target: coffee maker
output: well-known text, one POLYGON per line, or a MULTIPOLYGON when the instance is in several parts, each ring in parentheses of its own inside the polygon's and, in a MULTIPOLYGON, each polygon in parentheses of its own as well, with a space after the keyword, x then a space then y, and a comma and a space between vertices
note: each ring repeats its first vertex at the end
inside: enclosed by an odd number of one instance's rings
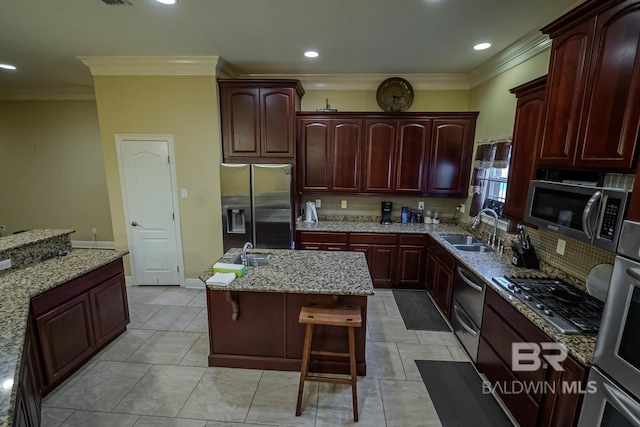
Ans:
POLYGON ((392 223, 391 214, 392 206, 392 202, 388 201, 383 201, 381 204, 381 224, 390 224, 392 223))

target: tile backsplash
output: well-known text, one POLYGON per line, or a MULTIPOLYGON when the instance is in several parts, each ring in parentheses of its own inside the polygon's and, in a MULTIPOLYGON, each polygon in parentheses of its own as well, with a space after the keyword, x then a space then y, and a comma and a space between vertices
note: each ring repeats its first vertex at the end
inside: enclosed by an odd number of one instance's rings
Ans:
POLYGON ((308 193, 301 196, 299 205, 303 207, 306 201, 312 201, 321 200, 321 207, 317 209, 318 215, 321 220, 366 220, 379 221, 381 216, 381 201, 392 201, 392 217, 394 221, 399 222, 403 205, 418 210, 418 202, 424 202, 424 213, 428 210, 433 212, 438 211, 442 219, 452 218, 456 210, 456 206, 466 202, 466 198, 455 199, 441 198, 391 196, 387 195, 338 195, 322 193, 308 193), (340 204, 343 200, 347 202, 347 208, 343 209, 340 204))

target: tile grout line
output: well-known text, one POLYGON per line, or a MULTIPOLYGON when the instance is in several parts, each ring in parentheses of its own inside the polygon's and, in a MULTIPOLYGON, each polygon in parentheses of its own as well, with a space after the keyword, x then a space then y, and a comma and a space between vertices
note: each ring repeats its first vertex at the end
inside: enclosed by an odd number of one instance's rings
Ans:
POLYGON ((243 424, 246 424, 248 416, 254 401, 257 394, 257 392, 261 382, 264 375, 264 370, 261 370, 260 377, 256 386, 256 388, 251 399, 251 401, 248 407, 247 412, 243 421, 243 424))

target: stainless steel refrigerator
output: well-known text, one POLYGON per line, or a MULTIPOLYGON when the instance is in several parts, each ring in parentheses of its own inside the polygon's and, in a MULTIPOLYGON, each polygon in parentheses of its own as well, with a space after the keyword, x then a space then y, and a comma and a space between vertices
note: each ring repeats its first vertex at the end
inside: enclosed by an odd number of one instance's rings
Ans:
POLYGON ((241 248, 245 242, 251 242, 257 248, 278 248, 293 249, 293 234, 291 192, 291 184, 292 164, 221 164, 220 177, 222 204, 223 247, 225 252, 234 247, 241 248))

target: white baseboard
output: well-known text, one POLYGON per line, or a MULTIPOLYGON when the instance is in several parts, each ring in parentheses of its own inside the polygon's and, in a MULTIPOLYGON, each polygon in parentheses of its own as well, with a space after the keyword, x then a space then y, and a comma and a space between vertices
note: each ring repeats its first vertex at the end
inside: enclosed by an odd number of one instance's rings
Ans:
POLYGON ((115 250, 115 243, 112 241, 84 241, 72 240, 72 248, 85 249, 108 249, 115 250))
POLYGON ((138 284, 134 281, 134 280, 132 276, 125 276, 125 284, 128 286, 134 286, 138 284))
POLYGON ((205 284, 199 279, 190 278, 186 278, 184 287, 186 288, 195 289, 205 289, 205 284))

